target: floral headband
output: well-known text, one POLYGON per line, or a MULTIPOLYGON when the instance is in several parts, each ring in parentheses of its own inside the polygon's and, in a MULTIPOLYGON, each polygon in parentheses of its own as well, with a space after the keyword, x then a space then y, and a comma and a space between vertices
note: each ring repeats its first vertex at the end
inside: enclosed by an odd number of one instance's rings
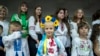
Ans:
POLYGON ((57 29, 59 24, 58 20, 56 18, 49 15, 45 16, 47 17, 42 18, 41 23, 40 24, 41 28, 45 28, 44 27, 45 22, 53 22, 54 24, 55 29, 57 29))

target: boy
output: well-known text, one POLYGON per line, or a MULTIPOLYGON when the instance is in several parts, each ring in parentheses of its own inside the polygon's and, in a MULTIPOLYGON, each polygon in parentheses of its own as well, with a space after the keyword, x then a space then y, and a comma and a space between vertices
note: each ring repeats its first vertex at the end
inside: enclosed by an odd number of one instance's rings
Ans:
POLYGON ((6 56, 29 56, 28 52, 29 50, 27 48, 27 44, 24 40, 26 39, 24 38, 22 38, 22 33, 24 32, 21 32, 22 27, 21 24, 17 21, 12 21, 10 24, 9 31, 9 35, 8 36, 4 36, 3 38, 3 42, 5 46, 6 50, 6 56))

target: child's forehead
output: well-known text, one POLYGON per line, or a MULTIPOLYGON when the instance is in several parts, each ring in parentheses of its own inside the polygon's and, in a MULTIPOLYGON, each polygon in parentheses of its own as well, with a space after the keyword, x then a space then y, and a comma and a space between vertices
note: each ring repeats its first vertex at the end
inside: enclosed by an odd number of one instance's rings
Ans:
POLYGON ((89 29, 90 28, 86 25, 83 26, 79 28, 82 29, 80 28, 85 28, 89 29))
POLYGON ((10 24, 10 27, 20 27, 22 26, 18 25, 10 24))
POLYGON ((44 27, 52 27, 50 26, 54 27, 54 23, 52 22, 46 22, 44 25, 44 27))
POLYGON ((53 25, 55 23, 51 22, 47 22, 43 25, 53 25))

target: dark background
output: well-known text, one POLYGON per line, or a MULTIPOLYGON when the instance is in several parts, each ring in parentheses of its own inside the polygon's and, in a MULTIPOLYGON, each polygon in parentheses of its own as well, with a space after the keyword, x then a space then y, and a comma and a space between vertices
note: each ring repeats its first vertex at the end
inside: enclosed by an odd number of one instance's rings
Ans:
POLYGON ((91 17, 94 12, 99 9, 100 9, 100 0, 0 0, 0 4, 3 5, 7 6, 9 10, 9 14, 6 16, 9 18, 9 20, 12 14, 17 13, 19 4, 23 1, 26 1, 28 3, 29 7, 29 15, 32 15, 33 13, 34 7, 38 5, 41 5, 42 7, 43 12, 43 16, 47 15, 48 14, 54 14, 56 9, 61 7, 62 9, 62 7, 67 8, 69 12, 69 16, 72 17, 74 13, 78 8, 82 8, 84 10, 85 14, 85 16, 91 25, 91 17))

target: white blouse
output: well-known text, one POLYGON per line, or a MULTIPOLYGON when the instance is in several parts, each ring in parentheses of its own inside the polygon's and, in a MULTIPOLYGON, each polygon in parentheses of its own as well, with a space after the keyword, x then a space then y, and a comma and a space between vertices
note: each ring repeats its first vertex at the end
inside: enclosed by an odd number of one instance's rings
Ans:
MULTIPOLYGON (((16 56, 16 51, 18 53, 18 56, 22 56, 22 52, 23 52, 24 56, 31 56, 29 55, 28 43, 27 43, 25 38, 21 38, 21 33, 20 32, 13 32, 13 33, 7 36, 4 36, 2 41, 3 41, 3 44, 4 44, 6 51, 6 56, 16 56), (17 41, 17 43, 18 43, 18 38, 21 38, 21 41, 22 43, 20 43, 20 45, 21 47, 16 46, 17 48, 20 48, 21 50, 17 50, 15 51, 15 48, 14 48, 14 41, 17 41)), ((18 44, 17 45, 18 45, 18 44)))
POLYGON ((93 20, 92 25, 96 24, 100 24, 100 19, 94 21, 93 20))
POLYGON ((81 39, 78 37, 76 39, 75 37, 72 41, 72 51, 71 52, 72 56, 82 56, 80 55, 85 56, 93 56, 92 43, 89 39, 85 40, 81 39))
POLYGON ((42 28, 41 30, 40 25, 38 21, 35 26, 35 20, 34 16, 30 16, 29 21, 29 33, 33 39, 38 39, 36 32, 37 33, 43 34, 42 33, 42 28))
POLYGON ((71 33, 71 35, 72 39, 76 37, 79 37, 79 35, 77 31, 78 31, 77 23, 71 21, 70 24, 71 31, 70 29, 71 33))
POLYGON ((67 33, 68 31, 68 30, 65 24, 63 22, 63 32, 61 29, 61 24, 59 24, 58 28, 55 32, 56 37, 59 38, 62 43, 63 43, 64 47, 70 47, 70 38, 67 33))
POLYGON ((0 25, 4 26, 3 27, 3 33, 0 35, 4 36, 7 36, 8 34, 9 26, 9 22, 5 20, 4 21, 0 21, 0 25))

